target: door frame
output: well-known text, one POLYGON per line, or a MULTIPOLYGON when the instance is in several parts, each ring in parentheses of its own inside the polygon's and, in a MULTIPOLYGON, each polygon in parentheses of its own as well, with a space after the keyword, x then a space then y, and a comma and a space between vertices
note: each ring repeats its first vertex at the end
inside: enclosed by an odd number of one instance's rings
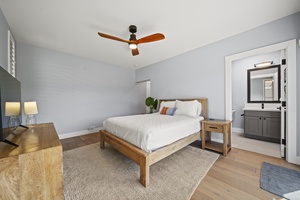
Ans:
POLYGON ((232 63, 233 61, 249 57, 272 52, 277 51, 286 50, 287 68, 287 96, 286 100, 287 106, 287 126, 286 149, 286 157, 287 161, 291 163, 300 164, 300 156, 297 156, 297 103, 296 99, 297 95, 296 69, 296 68, 296 39, 291 40, 255 49, 232 55, 225 57, 225 108, 225 115, 227 120, 232 120, 232 63))

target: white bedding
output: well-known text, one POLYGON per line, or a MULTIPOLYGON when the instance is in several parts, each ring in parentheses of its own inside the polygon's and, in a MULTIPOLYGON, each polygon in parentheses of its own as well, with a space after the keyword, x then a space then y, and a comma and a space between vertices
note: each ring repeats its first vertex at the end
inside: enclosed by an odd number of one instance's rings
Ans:
POLYGON ((169 116, 171 115, 163 115, 157 113, 153 114, 135 115, 129 116, 117 117, 109 118, 103 122, 104 128, 105 130, 142 149, 147 152, 149 152, 167 145, 190 135, 197 132, 201 129, 199 121, 203 119, 203 117, 194 118, 192 117, 181 115, 169 116))

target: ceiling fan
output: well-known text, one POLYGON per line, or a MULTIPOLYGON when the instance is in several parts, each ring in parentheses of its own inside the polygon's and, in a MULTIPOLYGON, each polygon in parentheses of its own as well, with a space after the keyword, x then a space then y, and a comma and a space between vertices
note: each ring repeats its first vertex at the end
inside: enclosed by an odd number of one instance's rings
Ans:
POLYGON ((99 32, 98 31, 98 35, 105 38, 114 40, 122 42, 128 43, 130 49, 132 49, 132 55, 135 56, 139 54, 138 48, 137 47, 139 44, 152 42, 164 39, 165 37, 164 35, 160 33, 156 33, 142 38, 137 40, 136 37, 135 33, 137 32, 137 27, 134 25, 130 25, 129 27, 129 31, 131 34, 129 40, 126 40, 113 36, 99 32))

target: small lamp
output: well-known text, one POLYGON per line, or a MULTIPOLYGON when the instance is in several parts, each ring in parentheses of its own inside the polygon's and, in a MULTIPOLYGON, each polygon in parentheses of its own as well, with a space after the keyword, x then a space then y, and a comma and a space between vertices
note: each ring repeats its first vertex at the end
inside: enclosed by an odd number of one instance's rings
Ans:
POLYGON ((17 116, 19 116, 21 114, 20 109, 20 102, 6 102, 5 105, 5 116, 9 116, 8 125, 8 127, 10 127, 14 130, 20 125, 20 121, 17 116))
POLYGON ((27 115, 26 121, 26 125, 29 126, 33 125, 37 123, 37 121, 34 115, 39 113, 38 112, 36 101, 32 101, 30 102, 24 102, 24 114, 27 115))

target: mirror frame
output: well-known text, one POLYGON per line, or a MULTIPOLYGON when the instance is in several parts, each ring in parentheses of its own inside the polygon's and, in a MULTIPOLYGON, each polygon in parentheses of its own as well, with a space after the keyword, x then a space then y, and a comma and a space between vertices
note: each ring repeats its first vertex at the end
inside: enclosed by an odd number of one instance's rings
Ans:
POLYGON ((248 69, 247 72, 247 103, 280 103, 281 95, 281 65, 272 65, 272 66, 260 68, 248 69), (267 69, 271 69, 272 68, 277 68, 278 72, 278 81, 279 79, 278 86, 278 101, 260 101, 254 100, 256 101, 251 101, 251 83, 250 85, 251 80, 250 76, 252 71, 255 71, 267 69))

